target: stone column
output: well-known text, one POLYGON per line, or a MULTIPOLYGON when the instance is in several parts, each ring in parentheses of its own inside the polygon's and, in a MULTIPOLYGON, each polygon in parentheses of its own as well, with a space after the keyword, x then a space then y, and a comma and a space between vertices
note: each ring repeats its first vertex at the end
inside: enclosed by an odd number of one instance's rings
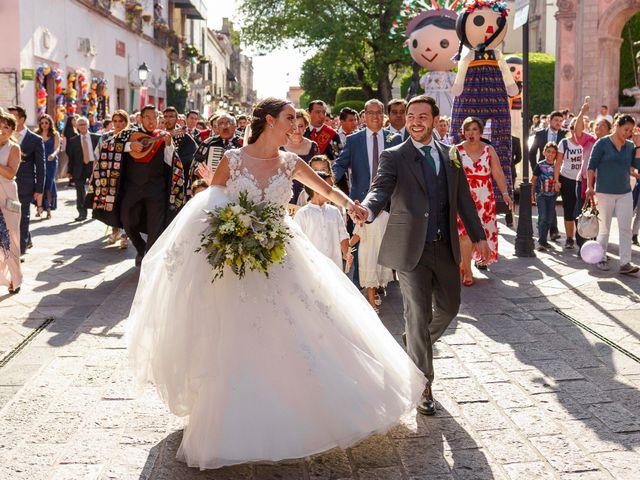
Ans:
POLYGON ((620 67, 620 51, 623 39, 619 37, 599 37, 600 79, 600 84, 599 93, 604 103, 609 106, 609 111, 614 112, 618 109, 619 95, 620 81, 619 77, 620 67))
POLYGON ((554 95, 555 99, 554 103, 556 109, 572 109, 573 105, 575 88, 574 84, 575 72, 576 48, 576 30, 575 26, 576 14, 575 1, 571 0, 557 0, 558 10, 555 15, 557 21, 556 36, 555 92, 554 95))

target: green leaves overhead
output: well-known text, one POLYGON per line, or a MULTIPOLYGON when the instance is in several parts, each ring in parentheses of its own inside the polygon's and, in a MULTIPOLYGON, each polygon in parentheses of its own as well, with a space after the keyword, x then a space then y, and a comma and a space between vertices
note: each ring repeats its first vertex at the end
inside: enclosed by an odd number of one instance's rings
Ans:
MULTIPOLYGON (((388 99, 391 91, 390 75, 395 69, 408 64, 408 59, 404 56, 401 38, 391 38, 390 33, 394 21, 400 10, 402 0, 332 0, 324 3, 313 0, 242 0, 239 7, 243 25, 242 34, 243 41, 264 53, 287 44, 296 49, 316 49, 322 57, 322 65, 332 58, 341 71, 343 65, 349 65, 356 74, 359 86, 369 93, 379 89, 381 98, 388 99)), ((345 85, 332 85, 334 90, 345 85)), ((333 98, 324 98, 330 102, 333 98)))

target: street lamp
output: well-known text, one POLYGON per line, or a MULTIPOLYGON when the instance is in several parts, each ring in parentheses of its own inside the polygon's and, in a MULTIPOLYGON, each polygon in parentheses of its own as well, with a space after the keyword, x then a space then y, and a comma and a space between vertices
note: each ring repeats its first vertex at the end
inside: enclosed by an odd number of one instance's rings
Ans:
POLYGON ((205 99, 206 103, 211 103, 212 99, 212 95, 210 91, 207 91, 205 94, 205 99))
POLYGON ((145 61, 138 67, 138 77, 141 83, 144 84, 144 83, 148 78, 150 71, 145 61))
POLYGON ((184 86, 184 84, 181 78, 178 78, 174 83, 174 87, 177 92, 179 92, 183 90, 184 86))

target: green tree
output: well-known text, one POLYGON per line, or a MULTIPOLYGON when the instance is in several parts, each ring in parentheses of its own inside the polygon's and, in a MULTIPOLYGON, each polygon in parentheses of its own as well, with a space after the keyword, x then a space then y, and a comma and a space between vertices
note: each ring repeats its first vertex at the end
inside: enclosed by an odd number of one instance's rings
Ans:
POLYGON ((269 51, 288 42, 293 42, 297 48, 314 48, 321 52, 325 60, 339 59, 345 64, 352 66, 358 80, 357 86, 361 86, 371 99, 376 91, 383 102, 390 100, 392 83, 400 68, 410 63, 403 51, 401 36, 391 36, 392 25, 401 8, 402 0, 335 0, 324 2, 313 0, 242 0, 240 6, 243 26, 242 33, 243 41, 262 51, 269 51))
POLYGON ((640 50, 633 47, 632 42, 640 40, 639 31, 640 33, 640 12, 629 19, 622 32, 623 43, 621 47, 620 70, 620 90, 619 97, 620 105, 632 106, 635 102, 633 98, 622 94, 622 89, 633 87, 637 81, 634 74, 634 70, 636 67, 635 56, 640 50))
MULTIPOLYGON (((337 59, 332 55, 328 55, 326 51, 321 51, 304 62, 300 79, 300 83, 302 87, 308 95, 310 99, 323 99, 328 103, 332 104, 338 88, 345 86, 359 85, 358 78, 353 67, 342 59, 337 59)), ((302 108, 306 108, 306 105, 301 105, 302 108)))

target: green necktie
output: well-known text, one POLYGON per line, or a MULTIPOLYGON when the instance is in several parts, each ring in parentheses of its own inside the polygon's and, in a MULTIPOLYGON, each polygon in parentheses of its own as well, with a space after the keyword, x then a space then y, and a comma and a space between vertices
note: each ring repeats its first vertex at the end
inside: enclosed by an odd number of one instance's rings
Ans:
POLYGON ((433 170, 433 171, 437 173, 435 162, 430 152, 431 148, 429 145, 421 147, 421 149, 424 153, 424 157, 427 163, 433 170))

